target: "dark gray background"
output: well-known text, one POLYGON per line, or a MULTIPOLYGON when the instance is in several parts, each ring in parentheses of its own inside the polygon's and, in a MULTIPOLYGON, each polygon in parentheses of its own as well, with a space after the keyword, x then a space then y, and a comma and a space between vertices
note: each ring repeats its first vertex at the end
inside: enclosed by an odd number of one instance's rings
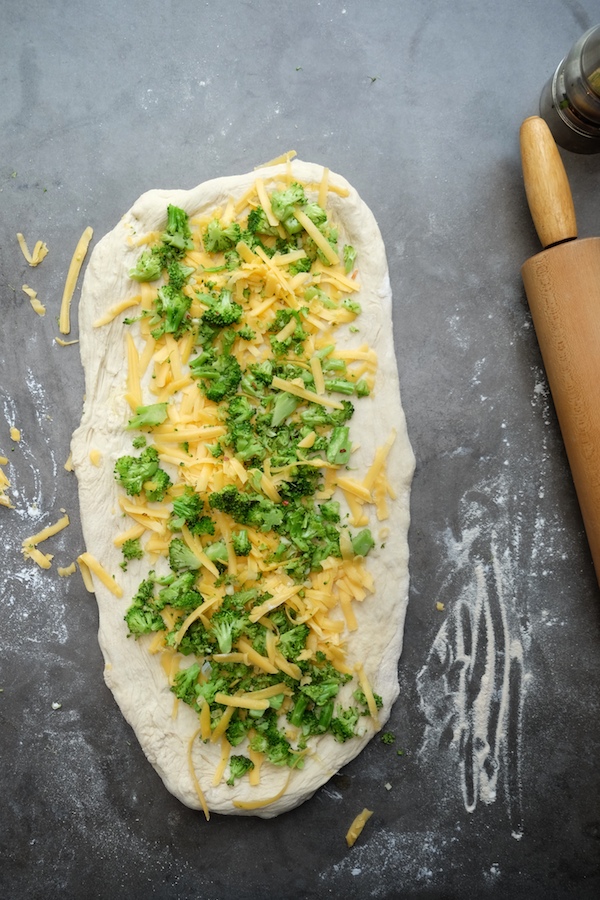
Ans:
MULTIPOLYGON (((0 509, 3 556, 0 577, 0 895, 4 898, 236 898, 393 897, 588 898, 600 892, 600 627, 600 598, 520 279, 520 264, 540 250, 524 198, 517 133, 523 117, 536 113, 541 88, 569 47, 599 16, 598 0, 418 0, 320 0, 38 2, 5 0, 0 5, 0 452, 8 455, 15 511, 0 509), (166 793, 103 684, 95 604, 77 576, 60 580, 55 567, 68 564, 82 549, 74 476, 62 469, 81 410, 83 383, 77 346, 61 348, 53 342, 64 280, 74 245, 87 224, 98 240, 145 189, 190 187, 210 177, 243 172, 289 149, 348 177, 371 207, 385 237, 394 294, 395 334, 403 398, 417 463, 412 498, 410 602, 400 669, 401 693, 390 724, 398 740, 390 747, 375 739, 364 753, 302 807, 272 821, 214 816, 209 823, 166 793), (500 767, 497 799, 467 812, 460 787, 460 760, 451 739, 429 730, 419 691, 437 634, 472 595, 477 565, 497 572, 510 632, 523 649, 524 685, 519 744, 500 767), (20 543, 29 533, 57 519, 66 508, 73 524, 46 546, 56 556, 48 573, 21 559, 20 543), (51 253, 37 270, 27 267, 16 242, 16 231, 47 242, 51 253), (358 843, 349 852, 343 835, 363 805, 375 811, 358 843), (38 318, 20 289, 25 281, 36 289, 49 312, 38 318), (23 430, 20 445, 8 438, 13 423, 23 430)), ((581 236, 599 235, 600 157, 563 153, 574 194, 581 236)))

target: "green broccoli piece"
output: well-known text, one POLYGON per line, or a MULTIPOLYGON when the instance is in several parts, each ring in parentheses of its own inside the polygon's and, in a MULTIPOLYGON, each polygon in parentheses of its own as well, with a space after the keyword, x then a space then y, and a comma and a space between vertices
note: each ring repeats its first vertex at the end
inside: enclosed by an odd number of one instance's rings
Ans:
POLYGON ((173 248, 181 253, 194 248, 189 222, 188 214, 181 208, 169 204, 167 207, 167 224, 166 229, 161 236, 163 243, 173 248))
POLYGON ((196 570, 200 568, 201 563, 191 549, 180 538, 173 538, 169 544, 169 563, 172 570, 177 572, 185 570, 196 570))
POLYGON ((362 397, 369 396, 370 392, 369 386, 367 382, 363 377, 355 384, 355 392, 357 397, 362 397))
POLYGON ((175 260, 167 266, 169 284, 176 290, 181 290, 187 282, 191 274, 195 271, 193 267, 183 266, 179 261, 175 260))
POLYGON ((290 393, 284 391, 278 393, 272 410, 271 423, 272 427, 278 427, 295 411, 301 400, 290 393))
POLYGON ((232 541, 235 552, 237 556, 247 556, 250 554, 252 547, 247 530, 242 530, 238 532, 232 532, 232 541))
POLYGON ((144 483, 144 490, 148 500, 154 502, 162 502, 172 482, 168 474, 162 469, 158 468, 152 477, 144 483))
POLYGON ((244 324, 239 328, 236 332, 237 337, 247 341, 252 341, 256 336, 255 331, 248 326, 250 325, 244 324))
POLYGON ((301 272, 309 272, 312 266, 313 260, 306 256, 299 259, 292 263, 288 266, 288 270, 291 276, 295 276, 297 274, 301 272))
POLYGON ((165 420, 167 416, 167 410, 168 404, 165 402, 136 407, 136 415, 128 421, 127 430, 139 429, 143 427, 152 427, 162 424, 165 420))
POLYGON ((198 663, 193 663, 192 665, 176 673, 171 690, 179 699, 198 710, 198 705, 197 701, 198 695, 196 689, 198 685, 198 679, 200 675, 200 667, 198 663))
POLYGON ((124 618, 128 626, 129 635, 133 636, 137 639, 140 635, 155 632, 166 628, 163 620, 154 604, 154 580, 151 572, 149 577, 141 582, 130 606, 125 614, 124 618))
POLYGON ((228 785, 233 786, 236 780, 244 776, 249 771, 254 770, 254 763, 247 757, 240 755, 232 755, 229 760, 229 765, 230 777, 226 780, 228 785))
POLYGON ((132 442, 132 446, 136 449, 140 449, 144 448, 147 444, 147 438, 143 435, 138 435, 132 442))
POLYGON ((227 421, 229 425, 234 424, 242 424, 250 421, 256 412, 255 407, 250 404, 246 398, 238 395, 233 397, 228 404, 227 413, 227 421))
POLYGON ((232 299, 232 292, 228 289, 223 289, 216 299, 210 295, 202 295, 203 302, 208 302, 208 297, 210 297, 210 304, 208 309, 204 313, 202 317, 202 322, 212 327, 221 328, 237 323, 241 318, 243 311, 242 307, 232 299))
POLYGON ((122 552, 124 558, 120 565, 124 572, 127 570, 128 562, 134 559, 140 559, 143 557, 144 553, 140 543, 140 538, 135 539, 129 539, 124 542, 121 548, 122 552))
POLYGON ((228 555, 227 548, 224 542, 220 541, 217 541, 206 545, 204 551, 209 560, 216 563, 227 564, 228 562, 228 555))
POLYGON ((302 231, 302 227, 294 215, 294 207, 299 205, 306 206, 307 200, 303 187, 298 182, 292 182, 288 188, 281 191, 274 191, 270 197, 271 207, 274 214, 283 225, 289 234, 294 234, 302 231))
POLYGON ((396 738, 393 732, 388 731, 381 734, 381 741, 385 744, 390 745, 395 742, 396 738))
POLYGON ((274 235, 278 235, 278 230, 277 226, 272 226, 269 222, 265 212, 262 206, 258 206, 249 213, 247 223, 247 230, 253 235, 259 234, 274 235))
POLYGON ((238 746, 244 739, 251 725, 251 719, 241 720, 238 714, 234 714, 226 731, 227 740, 232 747, 238 746))
POLYGON ((307 425, 312 429, 322 426, 341 426, 352 417, 354 410, 352 402, 347 400, 341 400, 342 410, 332 410, 329 413, 323 406, 316 404, 310 404, 305 411, 300 412, 300 418, 303 424, 307 425))
POLYGON ((156 280, 161 276, 162 270, 162 263, 159 256, 148 249, 142 253, 137 261, 135 267, 129 270, 129 278, 138 282, 148 282, 156 280))
POLYGON ((309 632, 309 628, 304 624, 300 624, 284 632, 279 635, 279 648, 286 659, 290 660, 294 660, 301 651, 305 649, 307 639, 309 632))
POLYGON ((343 299, 342 304, 343 307, 356 315, 358 315, 362 312, 362 308, 359 302, 348 297, 343 299))
POLYGON ((194 586, 197 575, 195 571, 186 571, 177 575, 171 583, 159 591, 158 596, 154 601, 157 608, 161 610, 164 606, 169 605, 179 609, 188 610, 194 609, 200 605, 203 601, 202 595, 194 588, 194 586))
POLYGON ((303 210, 309 219, 319 228, 325 224, 327 220, 327 213, 320 205, 315 202, 311 203, 307 203, 304 207, 303 210))
POLYGON ((335 378, 333 379, 325 379, 325 387, 328 392, 333 392, 347 395, 351 395, 355 393, 355 387, 353 383, 341 378, 335 378))
POLYGON ((337 716, 333 717, 330 724, 330 729, 336 741, 342 743, 355 736, 355 731, 359 716, 358 710, 353 707, 346 709, 339 709, 337 716))
POLYGON ((192 376, 203 381, 203 391, 207 398, 215 402, 219 402, 235 393, 242 377, 242 370, 236 358, 230 355, 218 355, 211 351, 206 351, 190 362, 190 372, 192 376))
POLYGON ((156 340, 166 333, 179 336, 190 323, 186 318, 191 304, 191 298, 169 283, 159 288, 157 297, 155 301, 156 319, 160 324, 151 331, 152 335, 156 340))
POLYGON ((115 464, 115 476, 129 495, 139 495, 148 483, 150 490, 152 492, 154 483, 153 479, 166 477, 168 480, 168 474, 159 468, 158 459, 158 453, 154 447, 146 447, 138 458, 127 455, 118 458, 115 464), (161 476, 157 473, 163 472, 161 476))
POLYGON ((234 222, 227 226, 223 226, 218 219, 213 219, 208 225, 203 240, 205 250, 210 253, 221 252, 231 250, 241 240, 241 229, 239 224, 234 222))
POLYGON ((354 267, 357 253, 354 247, 348 244, 345 244, 343 250, 343 254, 344 266, 346 274, 350 273, 354 267))
POLYGON ((366 556, 371 549, 375 546, 375 542, 372 536, 370 529, 365 528, 352 538, 352 547, 356 556, 366 556))
POLYGON ((350 438, 348 426, 335 426, 332 431, 328 442, 326 456, 328 462, 339 465, 349 463, 352 445, 350 438))

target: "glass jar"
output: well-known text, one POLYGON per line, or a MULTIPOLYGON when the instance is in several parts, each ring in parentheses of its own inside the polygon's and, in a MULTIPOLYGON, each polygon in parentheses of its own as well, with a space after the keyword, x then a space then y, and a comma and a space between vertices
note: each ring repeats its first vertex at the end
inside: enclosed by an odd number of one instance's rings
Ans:
POLYGON ((588 30, 573 46, 544 87, 540 101, 540 115, 547 123, 557 143, 565 149, 580 153, 600 153, 600 24, 588 30))

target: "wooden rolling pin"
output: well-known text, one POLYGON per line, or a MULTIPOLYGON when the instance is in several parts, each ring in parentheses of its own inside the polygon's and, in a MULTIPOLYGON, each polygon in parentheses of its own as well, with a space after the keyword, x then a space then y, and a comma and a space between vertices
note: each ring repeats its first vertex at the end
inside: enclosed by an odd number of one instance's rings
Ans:
POLYGON ((521 272, 582 515, 598 581, 600 582, 600 237, 577 240, 577 227, 570 187, 558 150, 547 124, 540 117, 530 117, 523 122, 520 133, 521 151, 526 195, 536 229, 544 250, 522 265, 521 272))

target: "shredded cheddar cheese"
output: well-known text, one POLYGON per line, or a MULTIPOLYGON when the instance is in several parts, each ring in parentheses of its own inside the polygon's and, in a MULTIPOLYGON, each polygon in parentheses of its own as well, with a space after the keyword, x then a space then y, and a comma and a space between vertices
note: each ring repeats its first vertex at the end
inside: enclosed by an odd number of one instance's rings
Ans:
POLYGON ((361 813, 356 816, 347 832, 346 837, 347 847, 352 847, 362 832, 368 820, 374 813, 370 810, 364 808, 361 813))
POLYGON ((87 227, 84 231, 74 251, 69 267, 63 293, 60 310, 59 319, 59 329, 62 334, 70 334, 70 308, 77 281, 88 247, 93 235, 93 231, 91 227, 87 227))

